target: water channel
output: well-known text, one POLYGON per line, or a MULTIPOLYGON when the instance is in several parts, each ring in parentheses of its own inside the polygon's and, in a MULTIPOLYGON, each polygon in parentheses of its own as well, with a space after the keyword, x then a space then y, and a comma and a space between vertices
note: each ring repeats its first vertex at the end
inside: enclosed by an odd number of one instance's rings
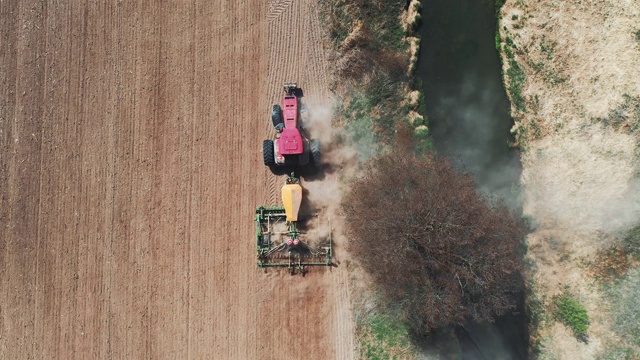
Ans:
MULTIPOLYGON (((520 211, 520 202, 517 195, 517 191, 521 169, 518 153, 508 145, 513 140, 510 134, 512 123, 509 113, 509 103, 502 84, 500 59, 495 47, 495 36, 496 22, 494 0, 423 0, 423 24, 420 31, 422 39, 420 62, 418 68, 424 87, 430 129, 437 152, 452 159, 457 166, 473 174, 479 190, 484 194, 502 199, 516 212, 520 211)), ((455 331, 458 350, 464 359, 523 359, 527 357, 528 331, 521 298, 519 308, 489 324, 470 324, 455 331)))

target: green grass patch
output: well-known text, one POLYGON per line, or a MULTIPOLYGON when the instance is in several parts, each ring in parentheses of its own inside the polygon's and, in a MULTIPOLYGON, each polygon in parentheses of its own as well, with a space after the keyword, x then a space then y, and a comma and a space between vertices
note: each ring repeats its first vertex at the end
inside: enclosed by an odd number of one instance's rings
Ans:
POLYGON ((366 161, 376 155, 380 147, 380 138, 374 131, 376 120, 372 115, 372 105, 366 94, 356 92, 346 106, 342 111, 343 116, 348 120, 345 126, 346 139, 349 143, 354 145, 360 161, 366 161))
POLYGON ((361 84, 361 93, 354 89, 348 92, 354 94, 342 113, 347 120, 347 128, 352 127, 354 136, 353 141, 367 137, 363 133, 360 137, 360 129, 364 132, 368 132, 373 140, 383 143, 389 143, 393 138, 398 120, 407 119, 410 109, 410 105, 400 105, 403 98, 403 94, 402 83, 387 73, 383 72, 373 74, 372 80, 365 84, 361 84), (367 124, 366 129, 362 127, 367 124))
POLYGON ((554 318, 569 327, 577 338, 586 342, 589 323, 589 318, 586 309, 574 299, 570 293, 565 291, 562 295, 554 296, 553 303, 553 310, 554 318))
POLYGON ((522 93, 522 87, 526 79, 524 71, 520 66, 515 59, 511 58, 509 60, 509 68, 507 74, 509 77, 509 91, 512 97, 512 99, 517 110, 522 112, 526 112, 525 99, 522 93))
POLYGON ((380 315, 374 315, 369 320, 365 327, 363 335, 361 337, 361 356, 365 359, 377 360, 396 359, 405 358, 413 353, 407 327, 395 318, 390 316, 380 315))

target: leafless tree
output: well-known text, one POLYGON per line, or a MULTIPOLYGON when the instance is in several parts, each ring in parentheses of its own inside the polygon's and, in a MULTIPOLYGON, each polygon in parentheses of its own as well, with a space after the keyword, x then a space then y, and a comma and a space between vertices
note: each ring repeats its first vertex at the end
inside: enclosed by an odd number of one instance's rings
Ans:
POLYGON ((448 161, 433 157, 418 157, 397 151, 374 160, 353 184, 343 203, 343 209, 347 218, 351 252, 371 275, 388 300, 395 305, 404 319, 416 332, 424 334, 436 328, 460 325, 467 319, 479 320, 491 320, 515 307, 514 294, 521 290, 519 276, 522 265, 521 250, 526 228, 522 220, 513 216, 503 205, 491 205, 476 192, 472 178, 454 170, 448 161))

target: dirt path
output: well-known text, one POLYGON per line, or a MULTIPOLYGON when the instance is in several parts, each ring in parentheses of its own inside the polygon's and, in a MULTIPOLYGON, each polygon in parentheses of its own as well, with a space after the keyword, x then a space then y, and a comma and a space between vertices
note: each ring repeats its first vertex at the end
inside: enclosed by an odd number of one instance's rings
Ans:
POLYGON ((122 2, 110 4, 16 0, 0 2, 0 251, 0 353, 7 358, 207 358, 223 359, 352 358, 353 343, 346 288, 346 269, 318 270, 303 278, 273 271, 265 274, 255 269, 252 212, 255 205, 277 203, 279 180, 260 164, 260 141, 272 135, 268 119, 270 106, 280 95, 281 82, 297 80, 312 105, 330 96, 317 12, 313 1, 262 1, 122 2))

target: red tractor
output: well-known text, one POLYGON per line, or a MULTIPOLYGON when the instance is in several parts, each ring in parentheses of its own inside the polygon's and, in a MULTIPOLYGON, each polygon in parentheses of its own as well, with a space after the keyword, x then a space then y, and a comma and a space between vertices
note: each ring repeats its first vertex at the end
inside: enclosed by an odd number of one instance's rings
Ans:
POLYGON ((288 83, 284 85, 285 95, 282 101, 282 107, 277 104, 273 105, 272 116, 272 122, 277 132, 275 140, 263 140, 263 156, 264 164, 268 166, 302 166, 313 165, 319 167, 321 163, 321 159, 320 144, 318 140, 310 140, 306 135, 303 128, 299 122, 300 115, 299 100, 298 94, 299 90, 296 83, 288 83))

